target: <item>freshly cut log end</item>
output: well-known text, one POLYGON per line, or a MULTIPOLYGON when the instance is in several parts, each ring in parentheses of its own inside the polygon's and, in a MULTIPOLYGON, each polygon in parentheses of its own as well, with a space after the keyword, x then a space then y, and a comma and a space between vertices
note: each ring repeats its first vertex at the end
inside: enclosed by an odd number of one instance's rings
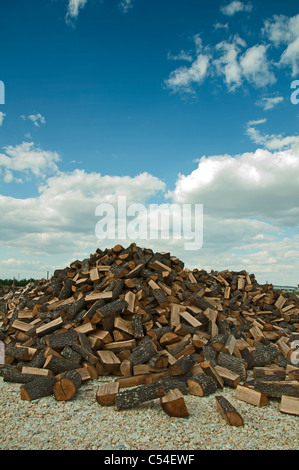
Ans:
POLYGON ((82 382, 82 377, 78 371, 74 370, 75 371, 68 371, 58 380, 54 386, 53 392, 56 400, 59 401, 67 401, 72 399, 76 394, 82 382))
POLYGON ((57 380, 54 376, 41 376, 28 383, 20 387, 21 399, 30 401, 47 396, 53 395, 53 390, 57 380))
POLYGON ((111 382, 113 383, 108 383, 100 385, 97 390, 96 397, 97 402, 102 405, 105 406, 110 406, 115 404, 115 399, 116 395, 119 391, 120 385, 118 382, 111 382))
POLYGON ((279 407, 280 412, 293 415, 299 416, 299 398, 287 396, 283 395, 281 398, 280 409, 279 407))
POLYGON ((215 398, 218 411, 228 424, 232 426, 243 426, 244 422, 242 417, 235 408, 225 397, 221 396, 216 396, 215 398))
POLYGON ((164 412, 170 416, 175 417, 188 417, 189 413, 183 396, 179 389, 174 389, 169 391, 166 395, 160 398, 160 405, 164 412))
POLYGON ((236 391, 236 398, 240 400, 259 407, 268 405, 269 404, 269 400, 267 396, 263 393, 261 392, 244 386, 238 385, 236 391))
POLYGON ((218 388, 217 384, 213 378, 204 373, 201 373, 189 379, 187 379, 188 390, 191 395, 199 396, 202 397, 207 396, 211 394, 216 392, 218 388))

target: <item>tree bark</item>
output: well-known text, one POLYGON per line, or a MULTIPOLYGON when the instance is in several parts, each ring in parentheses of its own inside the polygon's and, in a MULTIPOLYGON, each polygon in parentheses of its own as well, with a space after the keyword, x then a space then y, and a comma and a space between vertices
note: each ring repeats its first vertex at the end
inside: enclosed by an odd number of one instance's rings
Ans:
POLYGON ((57 381, 56 377, 50 376, 43 377, 39 377, 22 386, 20 390, 21 392, 21 400, 27 400, 31 401, 39 398, 52 395, 54 387, 57 381))

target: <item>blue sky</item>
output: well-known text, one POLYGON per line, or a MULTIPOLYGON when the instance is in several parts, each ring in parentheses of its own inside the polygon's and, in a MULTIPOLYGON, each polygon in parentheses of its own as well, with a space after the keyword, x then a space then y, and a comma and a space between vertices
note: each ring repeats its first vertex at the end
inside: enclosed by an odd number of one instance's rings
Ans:
POLYGON ((95 235, 95 208, 100 202, 114 200, 116 194, 125 194, 130 202, 204 204, 204 241, 202 249, 194 252, 184 250, 182 241, 142 240, 138 244, 160 250, 170 250, 192 267, 198 266, 208 269, 245 269, 256 274, 259 281, 294 285, 298 284, 298 214, 299 145, 298 128, 299 106, 291 102, 291 84, 299 79, 299 9, 296 1, 184 0, 42 0, 2 0, 0 8, 1 65, 0 80, 5 84, 5 103, 0 106, 0 200, 1 214, 0 276, 40 277, 59 266, 64 266, 76 258, 82 259, 99 246, 113 246, 117 240, 98 240, 95 235))

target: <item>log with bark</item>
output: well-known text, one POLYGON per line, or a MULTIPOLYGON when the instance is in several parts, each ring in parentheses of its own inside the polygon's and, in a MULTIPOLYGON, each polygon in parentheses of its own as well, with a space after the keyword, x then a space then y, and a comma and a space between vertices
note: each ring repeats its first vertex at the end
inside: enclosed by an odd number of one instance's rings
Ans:
POLYGON ((226 421, 229 425, 234 426, 242 426, 244 425, 244 421, 242 417, 238 411, 236 409, 225 397, 221 396, 217 396, 215 397, 216 401, 217 409, 221 415, 226 421))

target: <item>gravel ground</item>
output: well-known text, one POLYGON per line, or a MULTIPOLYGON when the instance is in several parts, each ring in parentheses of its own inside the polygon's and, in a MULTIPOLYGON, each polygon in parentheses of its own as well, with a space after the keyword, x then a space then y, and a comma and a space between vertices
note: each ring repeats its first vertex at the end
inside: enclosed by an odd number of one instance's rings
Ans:
POLYGON ((31 402, 20 400, 20 384, 5 383, 0 377, 0 410, 1 450, 152 450, 297 450, 299 446, 299 417, 284 414, 279 411, 279 400, 271 400, 269 406, 259 408, 235 399, 235 390, 227 388, 207 397, 184 396, 190 416, 186 418, 172 418, 163 412, 157 399, 129 410, 116 411, 114 407, 104 407, 97 403, 95 396, 99 383, 113 380, 107 376, 95 381, 90 381, 81 386, 74 400, 66 402, 57 402, 53 396, 39 399, 31 402), (244 427, 230 427, 216 410, 215 395, 222 394, 235 406, 244 419, 244 427))

